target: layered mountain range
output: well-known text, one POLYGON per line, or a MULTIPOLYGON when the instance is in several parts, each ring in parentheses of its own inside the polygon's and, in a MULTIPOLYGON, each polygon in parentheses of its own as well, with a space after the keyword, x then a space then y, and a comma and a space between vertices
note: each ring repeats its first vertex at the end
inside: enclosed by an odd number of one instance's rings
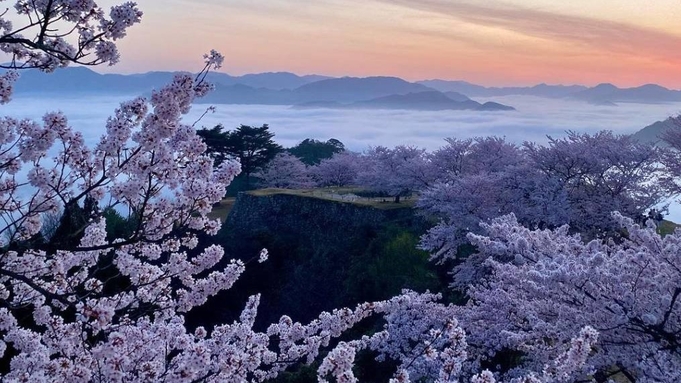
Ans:
MULTIPOLYGON (((300 76, 285 72, 232 76, 222 73, 210 73, 207 79, 217 86, 202 102, 218 104, 246 104, 287 105, 297 108, 372 109, 449 110, 498 111, 513 110, 513 107, 494 102, 477 102, 470 97, 490 98, 511 95, 523 95, 580 100, 599 105, 614 105, 621 102, 652 103, 681 101, 681 91, 668 89, 657 85, 648 85, 632 88, 619 88, 611 84, 601 84, 595 87, 554 85, 541 84, 531 87, 486 87, 462 81, 431 80, 410 82, 394 77, 350 77, 334 78, 317 75, 300 76)), ((70 67, 48 74, 33 70, 23 71, 15 86, 15 96, 45 93, 78 94, 147 94, 169 82, 175 72, 152 72, 128 75, 116 74, 100 74, 84 67, 70 67)))
POLYGON ((584 101, 595 104, 606 105, 615 105, 622 102, 645 103, 681 102, 681 90, 671 90, 655 84, 650 84, 629 88, 620 88, 608 83, 604 83, 593 87, 587 87, 579 85, 553 85, 541 84, 530 87, 486 87, 461 81, 428 80, 417 82, 443 92, 453 91, 461 93, 471 97, 489 97, 513 95, 526 95, 549 98, 565 98, 584 101))
MULTIPOLYGON (((286 105, 298 108, 390 109, 427 110, 471 110, 482 111, 513 110, 512 107, 492 102, 480 103, 458 93, 438 91, 422 84, 409 82, 395 77, 375 77, 357 78, 353 77, 333 78, 318 75, 298 76, 291 73, 282 72, 245 75, 236 77, 221 73, 210 73, 207 79, 216 86, 201 102, 216 104, 241 104, 286 105)), ((147 94, 169 82, 173 78, 174 72, 152 72, 128 75, 114 74, 100 74, 83 67, 74 67, 47 74, 34 70, 24 71, 14 87, 16 96, 50 93, 71 94, 147 94)))

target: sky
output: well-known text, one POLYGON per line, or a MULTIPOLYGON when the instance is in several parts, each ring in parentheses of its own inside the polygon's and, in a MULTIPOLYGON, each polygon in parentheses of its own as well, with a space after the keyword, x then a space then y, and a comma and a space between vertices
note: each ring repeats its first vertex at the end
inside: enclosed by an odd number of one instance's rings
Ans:
POLYGON ((128 37, 119 44, 122 55, 120 64, 111 68, 97 68, 98 71, 129 73, 153 70, 190 70, 199 68, 202 54, 214 48, 226 56, 224 72, 235 74, 276 71, 337 76, 391 75, 413 80, 437 78, 468 81, 485 85, 530 85, 538 83, 595 85, 602 82, 610 82, 620 86, 635 86, 653 82, 678 90, 681 86, 681 0, 667 0, 336 0, 138 0, 144 16, 141 24, 131 29, 128 37))

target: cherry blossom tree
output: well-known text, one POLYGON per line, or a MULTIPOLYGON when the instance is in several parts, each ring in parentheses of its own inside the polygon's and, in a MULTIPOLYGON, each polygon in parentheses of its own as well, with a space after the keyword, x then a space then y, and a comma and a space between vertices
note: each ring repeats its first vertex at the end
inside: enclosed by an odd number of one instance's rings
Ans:
POLYGON ((522 354, 518 371, 543 365, 557 356, 555 345, 568 343, 570 334, 587 325, 599 331, 599 344, 587 358, 586 369, 593 368, 598 372, 594 376, 602 381, 616 373, 623 374, 632 381, 671 382, 681 380, 681 308, 678 302, 681 291, 681 260, 680 255, 681 231, 663 237, 655 232, 653 224, 643 228, 616 212, 612 218, 622 226, 624 237, 614 240, 595 239, 587 243, 577 234, 571 235, 567 226, 552 230, 531 230, 521 226, 513 215, 505 216, 484 224, 485 235, 470 234, 469 239, 488 260, 486 264, 492 272, 469 289, 470 303, 459 309, 457 315, 467 332, 471 350, 478 362, 483 362, 502 352, 514 350, 522 354))
POLYGON ((127 29, 140 21, 142 13, 133 2, 127 2, 121 5, 111 7, 108 17, 102 8, 93 1, 76 1, 56 0, 39 2, 20 0, 15 2, 13 9, 16 13, 9 17, 9 8, 0 15, 0 51, 10 56, 10 62, 0 64, 0 68, 11 69, 0 76, 0 103, 8 102, 12 92, 12 86, 19 76, 15 69, 34 68, 49 72, 72 63, 91 65, 106 63, 112 65, 118 62, 119 56, 115 41, 126 36, 127 29))
POLYGON ((355 153, 345 151, 335 154, 330 158, 322 160, 319 164, 311 168, 313 178, 318 186, 325 187, 333 186, 338 187, 353 185, 356 181, 359 170, 363 164, 364 158, 355 153))
MULTIPOLYGON (((611 211, 620 211, 625 215, 636 217, 660 202, 667 196, 660 184, 660 151, 654 147, 637 143, 624 136, 616 136, 609 132, 601 132, 594 135, 569 133, 565 139, 551 139, 546 146, 527 143, 522 151, 500 139, 492 138, 461 141, 448 139, 448 145, 433 154, 433 165, 444 180, 423 191, 418 206, 428 214, 441 218, 441 222, 423 237, 422 247, 432 252, 435 257, 455 258, 460 245, 467 243, 466 233, 479 231, 479 223, 504 214, 514 213, 520 222, 531 227, 552 228, 569 223, 573 229, 591 237, 611 234, 619 227, 610 217, 611 211), (490 148, 496 148, 495 154, 484 157, 490 148)), ((466 275, 473 278, 475 266, 469 263, 466 275)), ((463 278, 463 284, 468 284, 468 278, 463 278)), ((469 262, 477 263, 474 256, 469 262)))
POLYGON ((105 63, 112 65, 118 62, 119 54, 114 42, 126 36, 127 29, 140 21, 142 13, 134 2, 128 2, 112 7, 107 15, 104 9, 92 1, 71 1, 67 0, 33 1, 18 0, 14 4, 15 17, 7 17, 9 9, 4 12, 0 21, 0 50, 11 56, 11 62, 0 65, 4 68, 38 68, 48 72, 71 63, 94 65, 105 63), (19 24, 15 20, 24 20, 19 24))
POLYGON ((399 202, 401 197, 426 188, 435 181, 435 177, 428 154, 425 150, 411 146, 400 145, 392 149, 380 146, 370 149, 365 155, 365 161, 358 175, 357 181, 359 185, 373 191, 385 193, 395 198, 395 202, 399 202))
POLYGON ((662 150, 647 144, 642 144, 628 136, 618 136, 609 131, 602 131, 592 135, 571 132, 563 139, 550 138, 547 146, 525 143, 525 150, 533 165, 547 176, 560 181, 568 195, 570 211, 569 224, 575 230, 592 235, 601 235, 617 227, 609 214, 613 211, 618 211, 627 216, 637 217, 669 196, 660 185, 661 170, 659 165, 662 150))
MULTIPOLYGON (((4 379, 35 381, 49 380, 102 381, 132 378, 147 379, 163 373, 169 377, 192 374, 183 360, 195 352, 178 345, 161 346, 163 332, 177 335, 182 319, 177 313, 186 312, 235 281, 244 266, 234 261, 224 269, 199 277, 204 271, 212 268, 223 257, 221 248, 211 246, 190 260, 184 251, 197 246, 195 231, 216 232, 220 225, 206 216, 212 205, 224 196, 224 187, 239 171, 238 163, 228 162, 214 172, 212 161, 202 153, 205 147, 190 126, 179 121, 189 110, 192 100, 210 89, 199 74, 197 81, 189 74, 177 74, 171 84, 153 93, 150 99, 139 98, 122 103, 106 124, 107 133, 92 150, 85 146, 81 133, 72 131, 65 116, 60 113, 47 113, 40 122, 2 118, 1 216, 6 224, 0 231, 11 233, 2 253, 0 264, 0 289, 5 306, 0 309, 3 357, 11 359, 11 368, 4 379), (93 208, 82 227, 71 229, 81 237, 75 245, 52 241, 40 246, 41 215, 62 208, 66 211, 80 203, 94 203, 112 198, 118 208, 136 213, 139 224, 129 237, 107 242, 105 220, 93 208), (178 353, 176 362, 158 364, 169 352, 178 353), (23 181, 17 176, 21 168, 29 168, 27 180, 23 181), (112 278, 129 287, 123 289, 112 288, 112 278), (146 345, 145 351, 133 356, 127 353, 146 345), (31 308, 30 320, 25 318, 25 308, 31 308), (57 156, 50 159, 50 149, 57 149, 57 156), (151 346, 166 351, 153 353, 151 346)), ((219 66, 223 58, 215 52, 206 56, 206 68, 219 66)))
MULTIPOLYGON (((420 246, 432 253, 433 258, 439 261, 456 258, 461 246, 468 243, 467 237, 468 232, 481 233, 480 224, 504 214, 515 213, 520 221, 532 227, 556 227, 568 221, 569 207, 567 196, 560 183, 543 175, 538 171, 525 164, 494 173, 485 173, 462 176, 448 183, 437 183, 422 193, 416 205, 428 215, 440 217, 441 221, 427 232, 422 238, 420 246)), ((471 256, 455 270, 455 282, 465 287, 480 276, 476 273, 482 259, 471 256)))
POLYGON ((261 172, 255 174, 260 180, 260 186, 268 188, 300 189, 313 187, 314 183, 312 179, 308 168, 300 159, 289 153, 285 152, 276 155, 265 167, 261 172))
POLYGON ((534 227, 554 227, 567 222, 569 207, 566 194, 558 180, 546 176, 536 169, 518 147, 498 137, 479 138, 465 140, 447 139, 447 145, 434 152, 432 156, 432 164, 438 175, 438 181, 422 192, 416 206, 426 215, 439 218, 440 222, 422 236, 420 247, 431 252, 433 259, 442 262, 449 259, 455 259, 453 286, 464 288, 484 274, 485 269, 481 267, 482 259, 474 254, 463 258, 458 256, 467 252, 461 247, 468 243, 466 235, 470 232, 480 233, 480 223, 505 214, 514 213, 524 223, 534 227))
POLYGON ((681 116, 672 117, 672 127, 664 132, 661 138, 669 145, 670 149, 662 152, 662 161, 665 171, 661 182, 666 191, 678 196, 681 192, 681 116))
POLYGON ((436 173, 436 177, 439 182, 447 182, 456 180, 465 175, 488 173, 494 173, 504 171, 509 167, 517 166, 526 161, 523 155, 517 146, 500 137, 491 136, 489 137, 479 137, 464 140, 452 138, 444 139, 448 144, 433 152, 431 161, 436 173))

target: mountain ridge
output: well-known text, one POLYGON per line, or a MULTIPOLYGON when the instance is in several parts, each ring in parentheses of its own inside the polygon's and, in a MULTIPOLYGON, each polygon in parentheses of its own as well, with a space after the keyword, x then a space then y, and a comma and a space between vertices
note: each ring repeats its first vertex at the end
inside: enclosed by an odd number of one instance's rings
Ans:
MULTIPOLYGON (((20 76, 15 85, 15 93, 41 93, 71 91, 103 92, 116 93, 144 93, 161 87, 170 81, 176 73, 189 73, 185 71, 151 71, 142 73, 124 74, 98 73, 86 67, 73 66, 62 69, 53 73, 45 73, 32 69, 20 71, 20 76)), ((294 89, 306 84, 326 79, 328 76, 312 75, 299 76, 289 72, 273 72, 235 76, 220 72, 210 72, 206 77, 208 81, 226 86, 241 84, 255 88, 265 88, 264 84, 268 84, 267 88, 275 90, 294 89)))
MULTIPOLYGON (((350 103, 388 96, 431 91, 438 91, 457 101, 464 102, 473 97, 483 97, 487 98, 514 95, 521 95, 576 100, 599 106, 613 106, 621 102, 650 103, 681 102, 681 91, 666 88, 656 84, 645 84, 637 87, 621 88, 609 83, 603 83, 593 87, 578 85, 551 85, 543 83, 528 87, 488 87, 457 80, 427 80, 410 82, 397 77, 385 76, 357 77, 333 77, 318 75, 299 75, 288 72, 269 72, 234 76, 220 72, 210 72, 206 79, 216 85, 216 91, 210 94, 203 102, 243 104, 293 105, 314 102, 329 102, 350 103)), ((167 84, 177 72, 160 71, 132 74, 101 74, 85 67, 68 67, 51 74, 46 74, 36 70, 21 71, 21 75, 15 86, 15 95, 29 95, 39 93, 97 93, 135 95, 146 94, 167 84)))
POLYGON ((459 80, 444 80, 434 79, 430 80, 416 81, 419 83, 443 92, 447 92, 451 91, 461 93, 469 97, 488 97, 514 95, 529 95, 552 98, 561 98, 573 93, 589 88, 581 85, 550 85, 543 83, 532 86, 518 87, 487 87, 459 80))
MULTIPOLYGON (((286 72, 246 75, 238 78, 222 73, 208 73, 207 80, 215 84, 215 89, 197 102, 202 103, 229 104, 295 105, 303 104, 309 106, 343 108, 352 103, 352 108, 376 108, 426 110, 512 110, 507 106, 493 103, 481 104, 459 93, 450 93, 450 97, 431 88, 390 76, 326 78, 322 76, 299 76, 286 72), (277 89, 262 86, 272 83, 290 87, 277 89), (248 84, 241 83, 245 79, 248 84)), ((134 95, 147 94, 169 82, 177 72, 156 71, 131 75, 109 74, 100 74, 84 67, 66 68, 50 75, 37 71, 26 70, 15 85, 15 95, 21 95, 41 93, 108 94, 134 95)))

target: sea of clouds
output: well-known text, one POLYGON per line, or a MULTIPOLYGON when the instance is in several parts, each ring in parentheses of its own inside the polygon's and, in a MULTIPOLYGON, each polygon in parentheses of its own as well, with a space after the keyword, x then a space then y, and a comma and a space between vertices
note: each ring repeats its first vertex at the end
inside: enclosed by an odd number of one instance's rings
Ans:
MULTIPOLYGON (((517 144, 524 141, 547 142, 547 136, 562 137, 570 130, 580 132, 594 132, 606 129, 621 134, 633 133, 650 124, 681 112, 681 103, 669 104, 622 104, 618 106, 595 106, 579 101, 557 100, 525 96, 494 97, 494 101, 514 106, 516 111, 479 112, 473 111, 417 111, 395 110, 344 110, 322 109, 298 110, 283 106, 219 105, 215 114, 207 115, 199 124, 210 126, 220 123, 229 128, 242 124, 260 125, 267 122, 276 135, 275 139, 285 146, 294 145, 305 138, 327 139, 332 137, 341 140, 350 150, 361 151, 372 145, 392 146, 406 144, 422 147, 432 150, 442 146, 446 137, 463 138, 492 135, 504 136, 517 144)), ((195 110, 193 117, 197 116, 200 110, 195 110)), ((489 100, 477 99, 482 102, 489 100)))
MULTIPOLYGON (((220 123, 227 129, 236 128, 239 124, 256 125, 269 124, 277 142, 286 147, 292 146, 306 138, 324 139, 337 138, 351 150, 359 152, 376 145, 393 146, 402 144, 413 145, 433 150, 443 146, 445 137, 465 138, 492 135, 503 136, 515 143, 530 141, 545 143, 548 136, 561 137, 568 131, 593 133, 602 130, 611 130, 619 134, 631 134, 652 123, 681 113, 681 103, 646 104, 624 103, 614 106, 598 106, 579 101, 522 96, 507 96, 475 100, 482 102, 491 100, 516 107, 516 111, 490 112, 458 111, 352 110, 317 109, 298 110, 285 106, 244 105, 216 105, 216 112, 207 114, 197 122, 209 105, 196 104, 185 121, 199 127, 212 127, 220 123)), ((0 106, 0 116, 39 119, 46 111, 62 111, 68 118, 72 127, 82 132, 87 142, 93 144, 104 134, 106 121, 120 102, 132 98, 120 96, 18 97, 8 104, 0 106)), ((681 223, 681 205, 673 204, 669 218, 681 223)))
MULTIPOLYGON (((494 97, 492 100, 514 106, 516 111, 479 112, 473 111, 444 111, 293 109, 287 106, 245 105, 216 105, 216 112, 207 114, 196 124, 197 128, 222 124, 227 129, 236 128, 239 124, 256 125, 269 124, 277 142, 288 148, 307 138, 323 139, 338 138, 351 150, 360 151, 376 145, 393 146, 403 144, 414 145, 432 150, 442 146, 446 137, 464 138, 491 135, 504 136, 511 141, 518 143, 525 141, 546 142, 547 136, 562 137, 570 130, 578 132, 594 132, 606 129, 621 134, 633 133, 654 122, 681 113, 681 103, 649 104, 623 103, 616 106, 597 106, 579 101, 522 96, 494 97)), ((0 115, 38 119, 47 111, 63 111, 73 127, 82 132, 88 142, 94 142, 103 134, 106 121, 120 102, 132 98, 121 96, 56 97, 16 97, 8 104, 0 106, 0 115)), ((185 121, 192 124, 203 114, 209 105, 196 104, 185 121)), ((482 102, 488 99, 476 99, 482 102)))

